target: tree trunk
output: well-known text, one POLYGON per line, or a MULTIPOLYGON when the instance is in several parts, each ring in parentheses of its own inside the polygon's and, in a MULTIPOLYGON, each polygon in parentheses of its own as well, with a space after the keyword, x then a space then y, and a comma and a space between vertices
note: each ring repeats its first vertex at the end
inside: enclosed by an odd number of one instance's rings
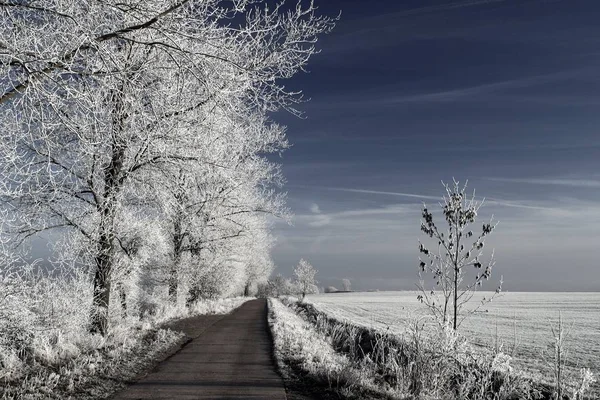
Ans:
POLYGON ((192 285, 188 291, 188 295, 186 301, 186 307, 191 307, 200 297, 200 290, 198 286, 196 285, 192 285))
MULTIPOLYGON (((192 283, 188 291, 188 295, 186 301, 186 305, 189 309, 195 302, 199 300, 201 296, 200 281, 198 276, 196 276, 192 279, 192 283)), ((202 261, 200 257, 201 252, 200 248, 193 249, 191 250, 192 256, 197 257, 198 263, 203 267, 202 261)), ((203 290, 206 290, 206 285, 203 285, 203 290)))
POLYGON ((182 217, 181 213, 178 213, 175 218, 173 225, 173 263, 169 275, 169 285, 168 292, 170 300, 174 303, 177 303, 178 281, 178 270, 181 258, 183 245, 184 236, 181 231, 181 222, 182 217))
POLYGON ((120 301, 121 306, 122 318, 126 318, 127 316, 127 295, 125 289, 122 284, 118 284, 118 290, 120 301))
POLYGON ((460 254, 460 247, 461 233, 459 227, 458 217, 455 216, 454 224, 456 240, 455 250, 454 265, 454 315, 453 328, 455 332, 457 329, 458 307, 458 283, 460 276, 461 271, 460 270, 459 258, 460 254))
POLYGON ((454 305, 454 314, 453 329, 457 331, 457 324, 458 304, 458 268, 455 268, 454 283, 454 302, 453 307, 454 305))
POLYGON ((106 234, 101 234, 98 246, 98 253, 95 259, 96 269, 94 277, 93 297, 93 301, 90 332, 94 333, 98 333, 105 336, 108 325, 108 309, 110 298, 110 279, 112 242, 106 234))
POLYGON ((119 90, 112 93, 111 99, 114 103, 112 114, 112 150, 110 163, 104 169, 104 184, 102 202, 96 205, 100 216, 98 246, 95 258, 96 269, 94 279, 92 316, 90 331, 94 333, 99 333, 104 336, 108 327, 108 312, 110 297, 110 277, 112 266, 114 231, 114 221, 117 205, 117 197, 123 184, 125 177, 122 172, 126 146, 119 136, 123 130, 125 117, 123 99, 123 85, 119 90))
POLYGON ((178 277, 177 272, 176 263, 174 262, 169 273, 168 290, 169 300, 170 298, 171 302, 175 303, 177 302, 178 282, 178 277))
POLYGON ((251 285, 250 281, 247 281, 247 282, 244 289, 244 296, 246 297, 250 296, 250 293, 251 285))
MULTIPOLYGON (((444 303, 443 322, 443 323, 445 327, 448 317, 448 309, 449 297, 446 293, 448 292, 445 292, 444 295, 445 299, 444 303)), ((444 284, 447 285, 447 284, 448 283, 444 284)))

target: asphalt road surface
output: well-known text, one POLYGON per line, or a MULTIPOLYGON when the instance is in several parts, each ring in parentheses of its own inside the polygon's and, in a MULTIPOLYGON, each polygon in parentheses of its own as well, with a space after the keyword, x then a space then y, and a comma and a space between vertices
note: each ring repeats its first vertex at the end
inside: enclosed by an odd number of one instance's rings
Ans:
POLYGON ((115 400, 130 399, 287 399, 282 379, 276 371, 276 367, 272 355, 272 345, 267 323, 267 304, 264 298, 246 302, 231 314, 208 321, 203 317, 187 319, 185 323, 185 331, 198 333, 196 337, 178 352, 158 365, 154 371, 116 395, 115 400))

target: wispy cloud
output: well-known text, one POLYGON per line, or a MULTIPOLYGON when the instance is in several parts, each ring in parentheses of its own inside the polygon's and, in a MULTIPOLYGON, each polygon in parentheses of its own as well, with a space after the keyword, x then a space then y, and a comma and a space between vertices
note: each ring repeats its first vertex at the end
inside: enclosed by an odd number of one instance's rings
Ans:
POLYGON ((308 225, 312 227, 322 227, 327 226, 331 224, 332 220, 331 216, 327 214, 317 214, 315 215, 311 215, 310 218, 310 222, 308 222, 308 225))
POLYGON ((348 188, 330 187, 321 187, 320 189, 335 191, 348 192, 353 193, 374 194, 383 195, 404 197, 422 199, 429 199, 438 200, 441 198, 438 196, 433 196, 411 193, 398 192, 382 191, 348 188))
POLYGON ((309 209, 312 214, 308 216, 309 221, 307 225, 314 227, 321 227, 329 225, 333 219, 327 214, 323 214, 317 203, 312 203, 309 209))
POLYGON ((512 100, 512 97, 506 95, 512 90, 532 87, 538 85, 542 85, 575 77, 587 76, 593 69, 586 67, 528 76, 511 79, 485 83, 446 90, 433 91, 424 93, 396 93, 392 92, 384 93, 380 92, 375 95, 362 93, 352 96, 353 100, 347 100, 348 96, 340 97, 322 98, 309 102, 305 107, 309 108, 332 109, 346 109, 358 107, 363 108, 367 106, 393 106, 403 104, 420 104, 453 102, 461 100, 475 100, 484 96, 488 100, 491 94, 506 100, 512 100))
POLYGON ((468 1, 453 2, 441 5, 432 6, 415 8, 395 13, 395 17, 399 17, 416 15, 432 13, 443 11, 458 9, 469 7, 485 5, 495 3, 502 3, 506 0, 472 0, 468 1))
POLYGON ((353 217, 357 218, 371 216, 383 215, 412 213, 418 205, 412 204, 397 204, 383 207, 373 208, 360 209, 341 211, 333 213, 329 213, 328 215, 333 218, 348 218, 353 217))
POLYGON ((567 186, 571 187, 594 188, 600 188, 600 180, 582 179, 559 179, 537 178, 510 178, 488 177, 487 180, 502 182, 515 183, 529 184, 540 185, 548 185, 567 186))
POLYGON ((306 223, 309 227, 323 227, 332 225, 335 222, 344 224, 357 222, 359 225, 364 223, 364 218, 376 217, 386 215, 413 214, 418 215, 420 205, 416 204, 397 204, 382 207, 357 209, 324 213, 320 212, 316 213, 311 209, 312 214, 306 214, 296 215, 295 218, 297 221, 306 223))
POLYGON ((485 198, 485 204, 489 205, 493 205, 502 207, 517 208, 532 210, 555 210, 555 207, 551 207, 540 205, 530 201, 515 201, 507 200, 492 198, 485 198))
POLYGON ((383 99, 384 102, 392 104, 403 103, 426 102, 441 102, 454 101, 461 98, 471 98, 479 95, 532 86, 574 76, 582 73, 585 69, 577 69, 537 75, 488 83, 467 87, 443 91, 422 94, 393 96, 383 99))
MULTIPOLYGON (((429 200, 442 201, 442 196, 435 196, 412 193, 401 192, 383 191, 352 188, 326 187, 315 187, 303 186, 303 187, 323 190, 347 192, 351 193, 401 197, 411 198, 423 200, 429 200)), ((503 207, 543 210, 550 210, 554 207, 539 204, 535 202, 522 200, 511 200, 488 197, 478 197, 479 200, 484 200, 486 204, 503 207)), ((360 213, 352 211, 341 212, 348 216, 355 216, 369 214, 377 214, 395 212, 399 211, 392 208, 378 208, 380 209, 361 210, 360 213)), ((337 212, 337 215, 342 214, 337 212)), ((332 216, 332 214, 327 215, 332 216)))
MULTIPOLYGON (((541 30, 532 30, 530 21, 511 20, 512 32, 526 31, 526 35, 507 35, 500 27, 506 26, 505 21, 494 18, 494 12, 501 8, 506 9, 531 6, 535 2, 562 1, 560 0, 526 0, 521 1, 491 0, 474 0, 470 1, 456 1, 445 4, 404 9, 400 4, 396 11, 387 11, 374 15, 362 15, 348 19, 343 15, 342 23, 331 36, 324 38, 324 52, 317 62, 324 59, 339 60, 340 53, 359 54, 362 49, 372 50, 381 47, 393 46, 414 41, 448 39, 475 41, 489 44, 513 42, 517 44, 528 42, 534 45, 541 43, 553 43, 555 47, 562 46, 572 38, 577 41, 581 37, 586 37, 586 40, 594 40, 595 30, 583 26, 578 29, 561 29, 557 26, 555 31, 541 30), (482 12, 479 19, 467 14, 471 11, 482 12), (465 13, 468 19, 468 23, 464 22, 465 13)), ((589 63, 590 56, 585 59, 589 63)), ((342 7, 342 14, 346 7, 342 7)))

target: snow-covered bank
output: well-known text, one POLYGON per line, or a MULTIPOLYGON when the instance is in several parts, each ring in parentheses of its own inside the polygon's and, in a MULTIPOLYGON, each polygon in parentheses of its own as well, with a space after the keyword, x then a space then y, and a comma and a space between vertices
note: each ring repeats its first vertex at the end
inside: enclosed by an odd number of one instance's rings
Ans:
POLYGON ((349 358, 336 352, 332 347, 330 338, 324 336, 316 331, 314 327, 277 299, 269 298, 269 323, 273 335, 275 356, 282 375, 287 382, 292 382, 302 379, 306 386, 318 387, 322 388, 321 396, 325 397, 329 394, 335 396, 346 398, 364 398, 365 393, 370 398, 382 396, 385 392, 380 389, 367 369, 356 367, 349 358))
MULTIPOLYGON (((387 330, 379 330, 354 324, 350 321, 340 321, 314 308, 311 304, 301 303, 285 298, 283 303, 272 301, 275 312, 282 308, 295 317, 298 325, 311 332, 307 347, 319 339, 327 343, 331 358, 344 360, 336 365, 340 368, 351 368, 360 370, 361 375, 369 377, 369 381, 376 382, 380 390, 395 398, 468 399, 553 399, 553 386, 536 382, 512 367, 510 354, 503 353, 501 347, 492 353, 482 353, 473 348, 466 339, 450 329, 424 330, 423 321, 418 319, 407 325, 405 335, 396 335, 387 330)), ((576 380, 565 382, 564 391, 572 399, 594 398, 589 396, 589 385, 594 377, 588 373, 576 380)), ((309 371, 312 352, 294 350, 293 343, 287 346, 298 364, 309 371)), ((289 329, 287 333, 292 336, 301 329, 297 327, 289 329)), ((338 371, 338 376, 344 376, 344 371, 338 371)))

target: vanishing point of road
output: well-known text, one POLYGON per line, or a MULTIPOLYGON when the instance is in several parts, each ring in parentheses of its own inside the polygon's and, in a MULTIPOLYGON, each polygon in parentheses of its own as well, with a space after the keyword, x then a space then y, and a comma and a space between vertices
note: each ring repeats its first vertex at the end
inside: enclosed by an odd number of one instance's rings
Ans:
POLYGON ((286 394, 283 382, 277 371, 272 355, 272 344, 267 323, 267 304, 265 299, 255 299, 247 302, 230 314, 210 320, 211 325, 206 328, 207 319, 201 317, 188 319, 184 331, 194 338, 178 352, 158 365, 153 372, 116 394, 114 400, 135 399, 261 399, 286 400, 286 394))

